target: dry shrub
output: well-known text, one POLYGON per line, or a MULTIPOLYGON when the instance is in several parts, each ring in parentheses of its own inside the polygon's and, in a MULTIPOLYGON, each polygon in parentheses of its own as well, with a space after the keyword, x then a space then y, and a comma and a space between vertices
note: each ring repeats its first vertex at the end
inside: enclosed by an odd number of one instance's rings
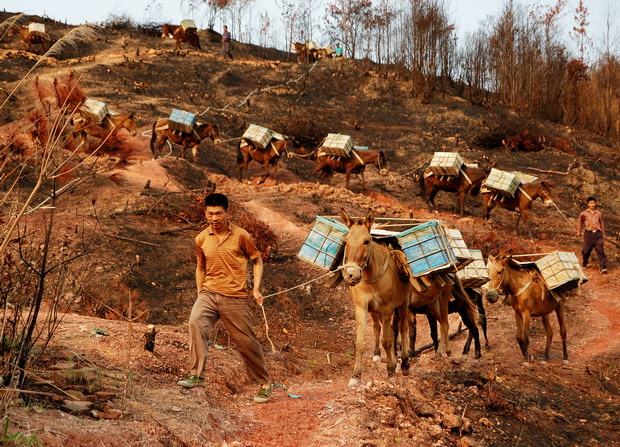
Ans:
POLYGON ((147 320, 149 313, 147 303, 139 299, 140 295, 138 290, 128 286, 123 278, 117 276, 109 287, 94 289, 85 293, 80 305, 79 313, 85 315, 112 320, 125 320, 129 319, 129 305, 131 300, 131 315, 132 321, 143 322, 147 320), (98 292, 100 290, 105 290, 105 295, 98 292))
POLYGON ((239 205, 234 202, 230 204, 229 210, 232 222, 250 233, 258 249, 261 253, 261 257, 265 261, 269 258, 270 254, 277 252, 277 237, 268 225, 257 219, 251 214, 246 211, 239 205))
POLYGON ((317 147, 328 133, 327 129, 313 119, 295 112, 290 112, 276 123, 279 131, 292 138, 295 145, 304 146, 310 149, 317 147))

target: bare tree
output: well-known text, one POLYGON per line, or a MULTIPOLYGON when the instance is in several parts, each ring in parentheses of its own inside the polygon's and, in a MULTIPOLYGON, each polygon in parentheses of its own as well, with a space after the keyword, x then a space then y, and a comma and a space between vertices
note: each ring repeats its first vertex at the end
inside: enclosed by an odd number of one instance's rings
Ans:
POLYGON ((349 57, 355 59, 357 48, 364 32, 364 18, 367 17, 372 7, 372 0, 335 0, 327 5, 326 23, 336 30, 339 37, 343 42, 345 51, 349 57))

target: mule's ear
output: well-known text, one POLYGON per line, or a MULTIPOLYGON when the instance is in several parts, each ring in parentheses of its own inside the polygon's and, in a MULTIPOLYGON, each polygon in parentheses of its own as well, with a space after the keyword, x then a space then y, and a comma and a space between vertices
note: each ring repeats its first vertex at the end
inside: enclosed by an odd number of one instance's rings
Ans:
POLYGON ((341 208, 340 215, 341 218, 345 225, 350 228, 352 225, 352 221, 348 214, 347 213, 344 208, 341 208))
POLYGON ((496 262, 496 258, 491 254, 488 254, 488 259, 491 263, 495 263, 496 262))
POLYGON ((373 209, 371 208, 369 208, 366 218, 364 222, 365 226, 370 230, 374 222, 375 217, 375 213, 373 209))

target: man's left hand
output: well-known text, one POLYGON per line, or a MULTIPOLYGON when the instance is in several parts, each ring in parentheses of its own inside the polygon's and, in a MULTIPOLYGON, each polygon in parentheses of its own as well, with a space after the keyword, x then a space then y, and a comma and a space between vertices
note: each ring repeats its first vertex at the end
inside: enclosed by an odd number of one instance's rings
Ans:
POLYGON ((259 290, 253 290, 253 297, 258 305, 263 305, 264 298, 262 294, 259 290))

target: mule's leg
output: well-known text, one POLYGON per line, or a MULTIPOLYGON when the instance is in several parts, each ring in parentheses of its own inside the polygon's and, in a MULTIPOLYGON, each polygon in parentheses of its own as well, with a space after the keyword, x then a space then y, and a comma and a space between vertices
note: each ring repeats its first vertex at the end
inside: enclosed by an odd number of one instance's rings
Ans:
POLYGON ((484 198, 484 218, 487 222, 488 221, 490 217, 490 213, 492 209, 493 209, 495 205, 492 198, 492 194, 488 193, 487 194, 483 194, 484 198))
POLYGON ((448 311, 448 305, 450 297, 445 293, 449 293, 444 291, 442 294, 443 296, 438 299, 439 303, 440 329, 440 337, 439 344, 438 355, 446 354, 448 357, 451 353, 449 345, 449 334, 448 311))
POLYGON ((262 176, 257 183, 257 184, 261 184, 265 182, 265 181, 269 175, 269 163, 267 160, 263 165, 263 171, 262 176))
POLYGON ((238 163, 239 169, 239 178, 240 182, 243 182, 243 171, 245 170, 247 171, 248 179, 250 178, 249 173, 249 168, 248 168, 250 160, 250 156, 249 153, 242 152, 242 158, 240 163, 238 163))
POLYGON ((433 316, 431 314, 427 313, 426 315, 429 326, 431 338, 433 343, 434 348, 434 352, 437 353, 439 349, 439 340, 437 328, 437 319, 433 316))
POLYGON ((198 145, 193 145, 191 149, 192 151, 192 155, 193 163, 196 164, 197 162, 198 145))
POLYGON ((362 189, 364 191, 366 190, 365 186, 364 171, 363 169, 360 174, 361 177, 362 189))
POLYGON ((371 317, 373 322, 373 329, 375 341, 375 346, 373 356, 373 362, 377 362, 381 360, 380 353, 381 355, 380 346, 381 322, 379 318, 379 315, 375 313, 371 313, 371 317))
POLYGON ((437 189, 434 184, 430 189, 427 189, 427 192, 425 198, 429 212, 432 212, 436 210, 436 206, 434 200, 438 192, 438 189, 437 189))
POLYGON ((410 326, 409 328, 410 332, 410 353, 409 357, 413 357, 415 354, 415 347, 417 332, 416 314, 413 312, 409 311, 409 318, 408 318, 410 326))
POLYGON ((522 341, 521 347, 524 358, 524 362, 527 363, 530 361, 529 348, 529 337, 531 317, 529 311, 526 311, 521 314, 522 322, 522 341))
POLYGON ((547 314, 541 316, 542 321, 546 334, 545 361, 544 359, 543 364, 545 364, 549 361, 549 355, 553 337, 553 330, 550 324, 549 319, 549 315, 547 314))
POLYGON ((559 330, 562 341, 563 351, 563 364, 568 364, 569 360, 568 358, 567 343, 567 335, 563 302, 559 302, 555 310, 557 317, 559 326, 559 330))
MULTIPOLYGON (((355 347, 356 353, 355 364, 353 374, 349 382, 349 387, 353 387, 356 386, 361 378, 363 354, 365 349, 365 339, 366 325, 368 310, 367 306, 363 305, 356 305, 355 311, 356 333, 356 340, 355 347)), ((392 333, 388 330, 383 332, 392 333)), ((389 321, 388 326, 389 328, 389 321)))
POLYGON ((275 184, 278 185, 278 162, 277 160, 274 164, 275 178, 275 184))
POLYGON ((409 327, 408 306, 407 301, 399 307, 399 313, 401 317, 399 321, 399 332, 401 340, 401 368, 404 375, 409 375, 410 364, 409 359, 409 355, 410 351, 408 331, 409 327))
POLYGON ((469 334, 468 339, 464 347, 463 354, 467 354, 469 351, 472 337, 474 341, 475 351, 474 358, 479 359, 481 356, 481 348, 478 328, 476 322, 471 319, 467 310, 467 306, 461 306, 458 312, 463 322, 468 329, 469 334))
POLYGON ((386 353, 387 370, 388 378, 394 375, 396 368, 396 362, 394 342, 394 335, 393 331, 389 330, 391 324, 392 316, 392 312, 387 314, 382 314, 381 317, 382 325, 384 329, 382 333, 382 341, 383 347, 386 353))
POLYGON ((483 300, 481 295, 478 295, 478 299, 477 304, 480 321, 482 327, 485 340, 485 349, 490 351, 490 346, 488 341, 487 332, 487 324, 486 311, 483 304, 483 300))
POLYGON ((458 202, 457 206, 460 211, 460 216, 463 217, 464 215, 464 204, 466 196, 467 190, 468 189, 460 189, 458 193, 458 202))
POLYGON ((347 169, 345 173, 345 188, 348 189, 349 189, 350 179, 351 174, 351 170, 347 169))

